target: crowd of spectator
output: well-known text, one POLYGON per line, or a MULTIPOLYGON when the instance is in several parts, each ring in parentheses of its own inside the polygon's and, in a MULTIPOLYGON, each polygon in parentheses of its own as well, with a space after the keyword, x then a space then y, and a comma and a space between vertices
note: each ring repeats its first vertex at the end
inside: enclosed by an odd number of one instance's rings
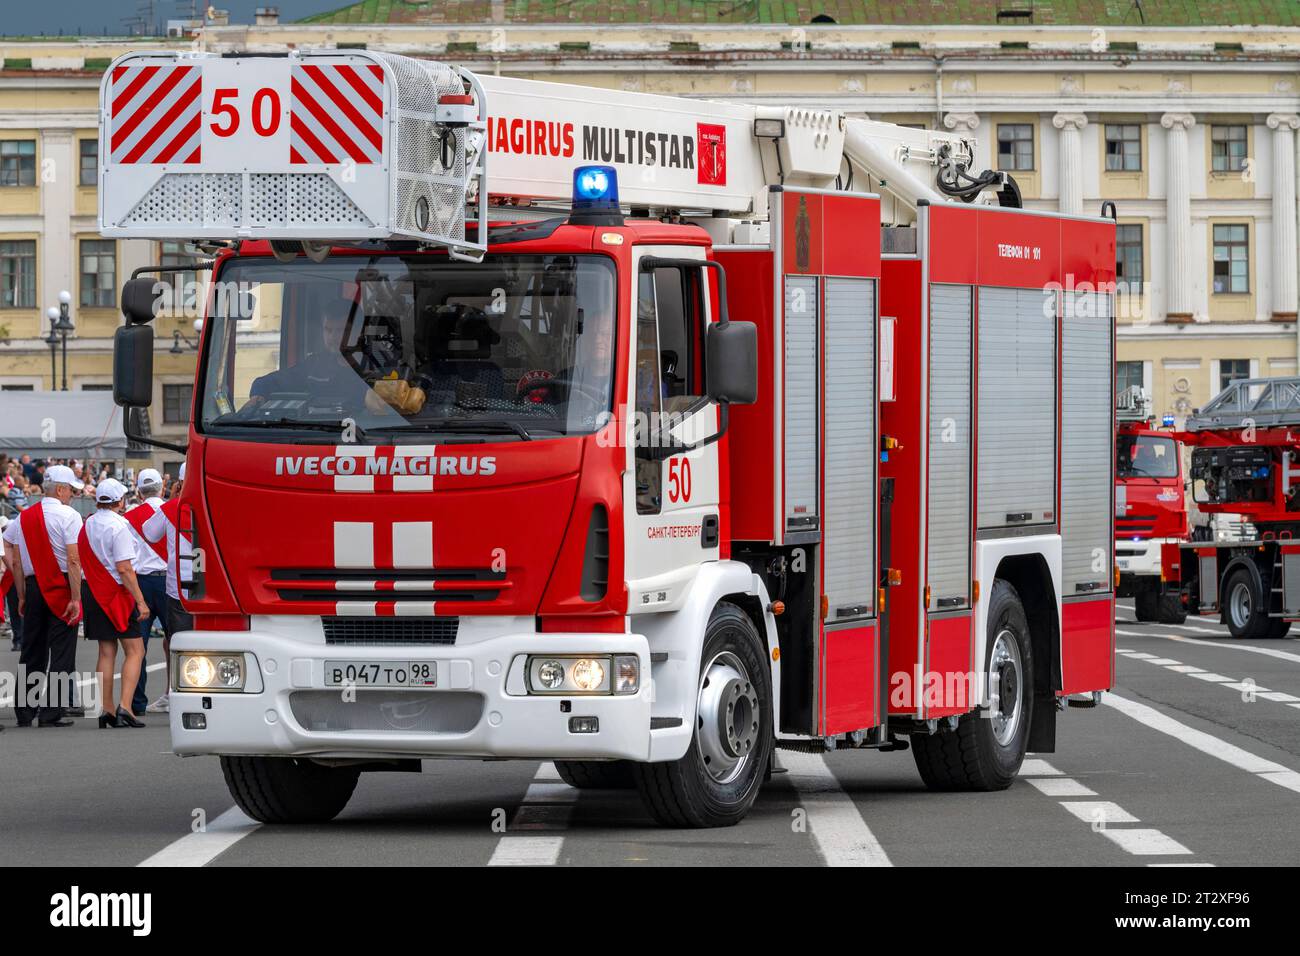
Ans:
MULTIPOLYGON (((34 458, 30 453, 16 456, 0 453, 0 493, 13 511, 20 511, 42 494, 45 469, 52 465, 65 465, 71 468, 78 480, 85 484, 76 496, 94 502, 97 484, 108 478, 115 478, 128 489, 127 505, 134 505, 141 500, 136 487, 137 470, 111 462, 70 458, 34 458)), ((164 497, 168 497, 174 479, 172 475, 164 475, 164 497)))

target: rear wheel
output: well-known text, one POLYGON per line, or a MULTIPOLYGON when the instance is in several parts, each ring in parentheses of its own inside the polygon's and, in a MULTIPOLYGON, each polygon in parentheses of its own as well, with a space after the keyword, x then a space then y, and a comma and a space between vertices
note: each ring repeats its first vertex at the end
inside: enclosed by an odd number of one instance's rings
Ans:
POLYGON ((555 765, 562 780, 570 786, 579 789, 630 789, 636 787, 630 763, 626 761, 556 761, 555 765))
POLYGON ((360 771, 346 767, 327 767, 305 759, 237 756, 220 757, 222 770, 231 796, 247 815, 263 823, 319 823, 331 820, 346 806, 357 784, 360 771))
POLYGON ((987 705, 982 711, 970 712, 960 717, 956 730, 927 735, 915 735, 911 738, 913 755, 921 777, 929 789, 944 791, 986 791, 1006 789, 1013 781, 1025 756, 1033 703, 1033 664, 1028 626, 1018 594, 1008 582, 996 580, 989 607, 986 662, 987 705))
POLYGON ((1168 592, 1159 595, 1157 620, 1161 623, 1178 625, 1185 622, 1188 613, 1181 600, 1181 595, 1177 592, 1168 592))
POLYGON ((765 648, 751 619, 738 606, 724 601, 713 612, 705 637, 698 688, 694 735, 685 755, 676 761, 631 765, 645 808, 664 826, 697 828, 729 826, 738 823, 749 811, 765 779, 773 746, 770 672, 765 648))
POLYGON ((1232 637, 1240 639, 1253 639, 1265 636, 1268 631, 1269 623, 1262 596, 1254 576, 1247 567, 1238 567, 1227 576, 1222 592, 1226 620, 1232 637))

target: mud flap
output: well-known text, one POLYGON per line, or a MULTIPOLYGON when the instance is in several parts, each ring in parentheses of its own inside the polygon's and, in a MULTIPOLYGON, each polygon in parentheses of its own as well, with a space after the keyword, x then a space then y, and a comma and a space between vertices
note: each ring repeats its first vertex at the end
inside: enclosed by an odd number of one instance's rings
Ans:
POLYGON ((1055 753, 1057 707, 1055 693, 1044 694, 1035 694, 1033 715, 1026 747, 1028 753, 1055 753))

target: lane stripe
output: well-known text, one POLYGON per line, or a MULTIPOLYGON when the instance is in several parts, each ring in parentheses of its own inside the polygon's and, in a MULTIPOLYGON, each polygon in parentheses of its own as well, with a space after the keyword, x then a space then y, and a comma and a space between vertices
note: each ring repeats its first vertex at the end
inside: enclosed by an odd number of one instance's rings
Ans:
POLYGON ((1203 753, 1237 768, 1284 786, 1282 779, 1273 779, 1272 775, 1283 775, 1293 773, 1287 767, 1274 761, 1268 760, 1215 736, 1187 725, 1147 705, 1111 692, 1102 696, 1102 703, 1157 731, 1172 737, 1203 753))
POLYGON ((579 791, 559 781, 558 772, 552 763, 543 761, 508 827, 508 832, 501 837, 488 862, 488 866, 555 866, 559 861, 564 842, 563 835, 537 835, 535 831, 553 831, 567 828, 579 791), (517 831, 534 831, 525 835, 517 831))
POLYGON ((1192 851, 1185 846, 1156 829, 1148 828, 1121 828, 1103 827, 1097 831, 1132 855, 1158 855, 1163 856, 1192 855, 1192 851))
POLYGON ((784 750, 779 752, 778 761, 788 771, 789 777, 807 812, 807 824, 818 850, 827 866, 872 866, 885 867, 893 865, 884 849, 866 823, 854 801, 844 791, 821 755, 784 750))
POLYGON ((1211 641, 1185 637, 1178 635, 1168 635, 1154 634, 1149 636, 1195 645, 1238 650, 1259 654, 1293 662, 1300 663, 1300 654, 1268 648, 1237 642, 1211 641))
POLYGON ((193 833, 181 838, 138 864, 139 867, 201 867, 210 862, 248 835, 261 827, 260 823, 253 820, 236 807, 232 807, 207 825, 204 831, 193 833))

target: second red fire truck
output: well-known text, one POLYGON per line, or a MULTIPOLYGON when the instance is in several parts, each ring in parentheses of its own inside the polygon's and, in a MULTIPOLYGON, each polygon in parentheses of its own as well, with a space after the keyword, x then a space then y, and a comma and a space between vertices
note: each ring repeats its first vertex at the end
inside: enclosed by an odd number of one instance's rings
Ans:
MULTIPOLYGON (((219 756, 233 798, 253 818, 281 822, 330 819, 346 805, 361 772, 420 769, 423 758, 548 759, 576 786, 636 786, 656 819, 673 826, 732 825, 748 812, 779 748, 910 750, 932 789, 991 790, 1009 786, 1027 749, 1050 753, 1065 702, 1089 705, 1113 683, 1113 221, 1025 212, 1007 175, 970 170, 974 145, 960 137, 849 118, 834 110, 726 104, 481 76, 443 64, 366 51, 294 51, 286 56, 130 55, 113 64, 102 87, 100 226, 106 236, 196 240, 213 256, 179 520, 198 557, 184 593, 196 627, 172 640, 171 734, 176 754, 219 756)), ((127 324, 116 333, 115 392, 120 405, 149 405, 158 296, 149 270, 123 290, 127 324)))

